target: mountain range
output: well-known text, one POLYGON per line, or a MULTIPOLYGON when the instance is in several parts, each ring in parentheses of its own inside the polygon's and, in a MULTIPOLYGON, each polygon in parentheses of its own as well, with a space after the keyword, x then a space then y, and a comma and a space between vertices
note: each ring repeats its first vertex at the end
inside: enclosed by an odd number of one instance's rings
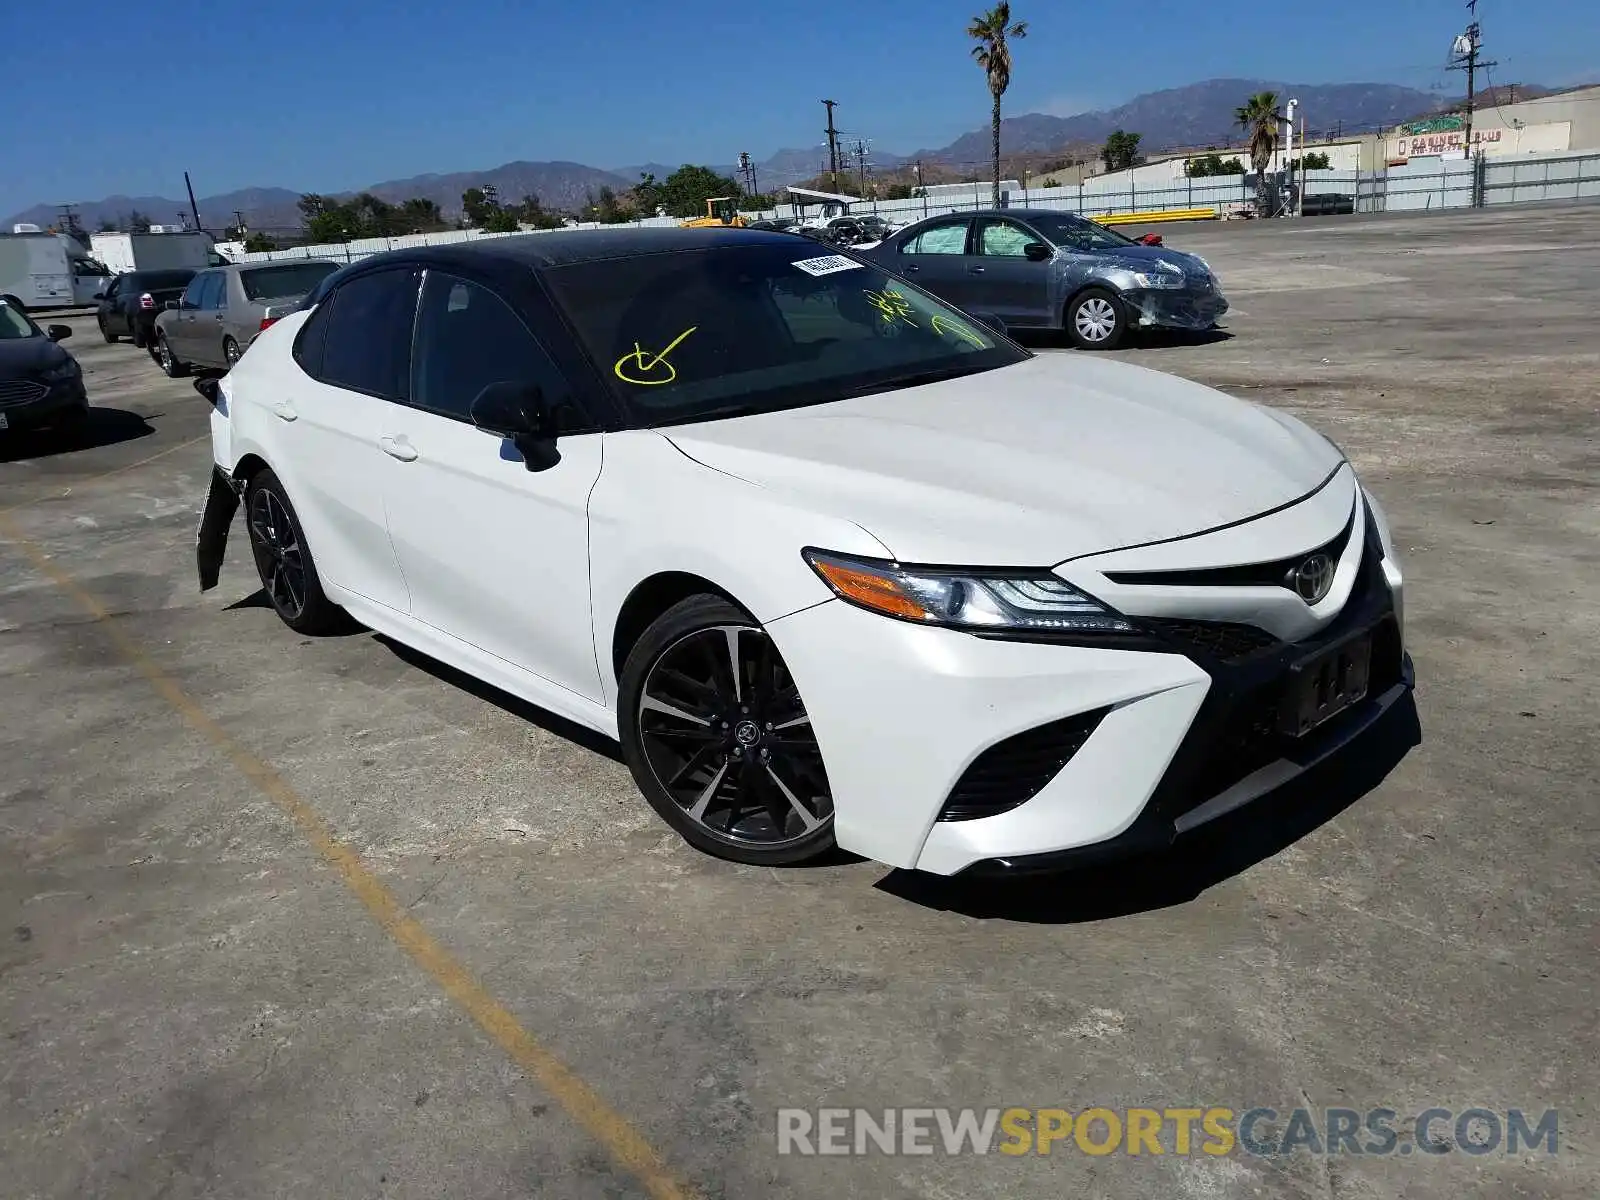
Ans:
MULTIPOLYGON (((1120 107, 1062 117, 1028 112, 1002 121, 1002 150, 1008 156, 1090 150, 1118 128, 1142 134, 1144 150, 1225 144, 1239 136, 1232 111, 1250 95, 1263 90, 1298 98, 1311 128, 1319 132, 1373 130, 1430 112, 1442 106, 1438 95, 1390 84, 1368 83, 1310 85, 1247 79, 1212 79, 1186 86, 1141 94, 1120 107)), ((461 193, 470 186, 493 185, 506 203, 537 195, 547 207, 574 209, 604 185, 619 190, 632 186, 644 171, 663 179, 676 167, 655 162, 606 170, 579 163, 516 161, 486 170, 421 175, 375 183, 363 189, 393 203, 417 196, 436 201, 448 216, 459 214, 461 193)), ((251 228, 269 230, 299 227, 298 192, 280 187, 252 187, 198 200, 202 225, 217 230, 233 223, 235 210, 243 211, 251 228)), ((75 202, 82 225, 93 231, 104 221, 124 221, 135 208, 160 224, 187 210, 186 203, 166 197, 121 195, 75 202)), ((870 158, 876 168, 889 169, 915 159, 957 167, 980 167, 990 155, 990 130, 986 124, 941 147, 902 156, 875 149, 870 158)), ((783 149, 755 164, 758 187, 764 191, 817 176, 826 156, 826 148, 783 149)), ((0 229, 9 229, 13 222, 54 223, 59 213, 55 204, 40 204, 6 219, 0 229)), ((734 167, 711 164, 719 173, 735 175, 734 167)), ((1540 89, 1518 87, 1528 97, 1540 89)))

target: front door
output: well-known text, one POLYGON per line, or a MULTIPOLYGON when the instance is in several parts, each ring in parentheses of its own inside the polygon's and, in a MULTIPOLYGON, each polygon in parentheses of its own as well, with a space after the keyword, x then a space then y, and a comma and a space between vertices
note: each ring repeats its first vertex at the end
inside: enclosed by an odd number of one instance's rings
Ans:
POLYGON ((196 319, 214 277, 211 272, 202 272, 192 279, 179 300, 178 310, 170 312, 161 323, 162 331, 175 357, 183 361, 193 361, 196 319))
POLYGON ((590 619, 587 501, 601 468, 602 436, 578 416, 568 420, 558 443, 560 462, 546 470, 531 473, 510 442, 477 428, 469 418, 472 400, 491 382, 536 384, 553 412, 570 402, 569 386, 543 347, 509 303, 486 284, 428 269, 416 322, 409 408, 394 408, 382 435, 389 460, 385 492, 392 542, 410 591, 412 617, 596 703, 603 700, 590 619))
POLYGON ((1026 257, 1025 246, 1042 241, 1037 234, 1017 222, 1002 218, 984 218, 979 220, 975 239, 977 254, 969 260, 968 271, 973 280, 973 308, 997 314, 1009 327, 1050 325, 1054 316, 1049 305, 1049 261, 1035 262, 1026 257))

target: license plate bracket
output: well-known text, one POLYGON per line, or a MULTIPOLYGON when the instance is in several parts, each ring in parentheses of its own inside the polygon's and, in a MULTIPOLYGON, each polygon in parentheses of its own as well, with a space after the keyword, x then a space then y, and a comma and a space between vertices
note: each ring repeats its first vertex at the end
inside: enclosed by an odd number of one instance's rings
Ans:
POLYGON ((1364 631, 1291 667, 1279 723, 1280 731, 1290 737, 1302 737, 1366 698, 1370 676, 1372 641, 1371 631, 1364 631))

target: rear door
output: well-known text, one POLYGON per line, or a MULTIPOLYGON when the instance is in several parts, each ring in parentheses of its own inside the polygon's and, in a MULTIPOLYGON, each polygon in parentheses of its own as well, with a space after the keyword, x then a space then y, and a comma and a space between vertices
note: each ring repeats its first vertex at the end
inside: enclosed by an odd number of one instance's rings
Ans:
POLYGON ((200 312, 214 275, 210 272, 203 272, 193 278, 179 300, 179 309, 169 313, 161 323, 163 332, 174 354, 182 361, 193 361, 194 355, 196 317, 200 312))
POLYGON ((936 221, 923 227, 910 238, 897 243, 897 254, 883 257, 886 266, 953 304, 964 307, 971 290, 971 278, 966 274, 968 244, 971 221, 963 216, 936 221))
POLYGON ((997 314, 1008 326, 1038 326, 1052 323, 1049 299, 1049 261, 1033 262, 1026 257, 1025 246, 1043 240, 1025 225, 1007 218, 979 218, 975 239, 976 255, 969 260, 968 272, 972 279, 973 308, 997 314))
POLYGON ((195 319, 192 361, 198 364, 215 367, 227 367, 226 359, 222 351, 226 306, 230 280, 228 271, 208 271, 209 281, 201 297, 201 307, 195 319))
POLYGON ((390 542, 384 505, 384 468, 390 465, 378 442, 406 401, 409 384, 410 341, 419 274, 414 267, 400 266, 351 278, 321 302, 297 335, 293 354, 301 370, 291 373, 282 395, 264 399, 285 451, 279 471, 299 512, 321 574, 333 584, 381 606, 405 613, 410 599, 390 542))
POLYGON ((388 458, 385 497, 391 538, 410 592, 412 617, 486 652, 596 702, 603 700, 590 619, 587 501, 601 468, 602 435, 578 406, 568 381, 515 305, 488 282, 428 268, 418 309, 409 408, 392 407, 383 431, 388 458), (471 402, 487 384, 504 381, 535 384, 550 410, 560 414, 559 463, 532 473, 510 442, 477 428, 470 419, 471 402))

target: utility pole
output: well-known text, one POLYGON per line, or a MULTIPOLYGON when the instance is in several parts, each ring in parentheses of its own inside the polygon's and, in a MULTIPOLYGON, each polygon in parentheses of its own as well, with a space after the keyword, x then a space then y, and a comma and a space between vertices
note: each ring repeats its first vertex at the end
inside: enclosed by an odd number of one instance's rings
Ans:
POLYGON ((839 154, 838 145, 838 131, 834 125, 833 112, 837 101, 824 99, 820 102, 825 106, 827 114, 826 136, 828 140, 830 181, 833 188, 837 191, 838 183, 839 154))
POLYGON ((923 164, 919 158, 915 164, 915 177, 917 181, 917 189, 921 194, 925 219, 929 214, 929 203, 923 175, 923 164))
POLYGON ((864 142, 858 138, 856 149, 856 153, 860 182, 860 196, 864 201, 867 197, 867 152, 864 142))
POLYGON ((1498 63, 1481 58, 1482 43, 1481 28, 1476 12, 1478 0, 1467 0, 1470 21, 1465 33, 1456 39, 1452 48, 1454 57, 1448 69, 1465 71, 1467 87, 1463 149, 1469 159, 1473 154, 1473 125, 1477 69, 1499 65, 1498 63))
POLYGON ((236 220, 234 228, 237 236, 242 240, 248 231, 246 227, 245 218, 242 210, 235 209, 234 213, 236 220))
POLYGON ((194 228, 199 231, 202 228, 192 186, 189 174, 186 170, 184 174, 186 187, 190 204, 190 210, 193 216, 194 222, 194 228))

